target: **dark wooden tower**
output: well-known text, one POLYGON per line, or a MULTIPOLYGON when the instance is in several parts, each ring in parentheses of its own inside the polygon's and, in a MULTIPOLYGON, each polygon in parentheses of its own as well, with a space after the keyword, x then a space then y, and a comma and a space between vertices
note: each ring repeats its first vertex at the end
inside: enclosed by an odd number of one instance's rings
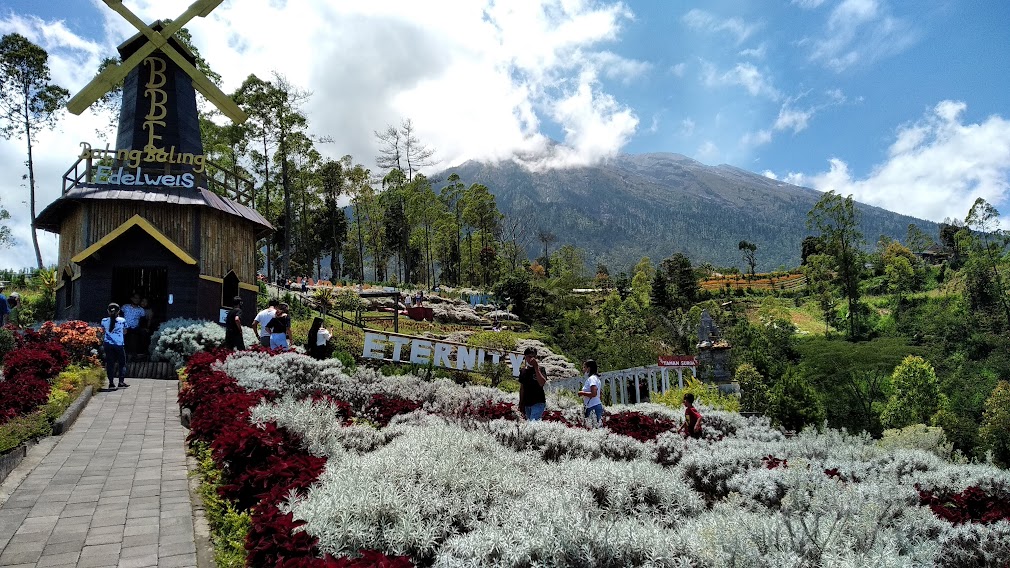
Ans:
MULTIPOLYGON (((218 320, 221 308, 230 304, 232 296, 242 296, 246 306, 256 306, 256 242, 274 229, 253 207, 253 183, 215 166, 203 154, 192 72, 182 68, 165 53, 172 48, 192 65, 196 58, 172 36, 168 45, 145 56, 125 77, 116 148, 96 149, 82 142, 83 153, 64 176, 62 195, 38 216, 37 227, 60 235, 59 262, 61 284, 57 293, 57 319, 101 319, 109 302, 126 303, 134 291, 148 299, 158 322, 177 317, 218 320)), ((148 44, 144 34, 136 35, 118 48, 124 62, 148 44)), ((254 310, 248 309, 245 315, 251 322, 254 310)), ((149 29, 162 30, 160 22, 149 29)))

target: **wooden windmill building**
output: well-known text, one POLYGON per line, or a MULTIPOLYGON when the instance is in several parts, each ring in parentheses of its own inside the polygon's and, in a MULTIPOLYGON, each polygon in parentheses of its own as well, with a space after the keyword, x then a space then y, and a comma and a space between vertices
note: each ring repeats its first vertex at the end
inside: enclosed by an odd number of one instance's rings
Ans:
MULTIPOLYGON (((240 123, 246 115, 195 68, 195 56, 172 36, 193 16, 206 16, 221 0, 199 0, 171 24, 146 26, 117 1, 106 1, 142 32, 119 47, 123 63, 106 69, 67 105, 78 115, 112 87, 123 81, 123 101, 115 149, 96 149, 83 142, 81 155, 64 177, 62 195, 38 216, 37 226, 60 235, 59 262, 61 284, 57 294, 57 318, 93 320, 100 317, 109 301, 124 303, 134 291, 147 298, 158 322, 178 316, 217 320, 222 307, 230 305, 233 297, 239 294, 248 306, 256 306, 256 242, 274 229, 253 207, 253 183, 216 168, 203 154, 195 94, 197 89, 233 120, 240 123)), ((250 323, 254 309, 245 311, 250 323)))

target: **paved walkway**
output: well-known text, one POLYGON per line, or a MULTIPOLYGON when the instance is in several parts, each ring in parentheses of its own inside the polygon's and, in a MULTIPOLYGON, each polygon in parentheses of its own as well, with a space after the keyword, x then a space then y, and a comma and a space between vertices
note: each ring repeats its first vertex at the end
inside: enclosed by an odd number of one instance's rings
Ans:
POLYGON ((69 431, 61 437, 48 438, 28 452, 28 456, 0 487, 0 566, 159 567, 197 566, 193 517, 188 487, 184 439, 186 432, 179 423, 177 400, 178 382, 148 379, 130 379, 131 388, 97 393, 69 431))

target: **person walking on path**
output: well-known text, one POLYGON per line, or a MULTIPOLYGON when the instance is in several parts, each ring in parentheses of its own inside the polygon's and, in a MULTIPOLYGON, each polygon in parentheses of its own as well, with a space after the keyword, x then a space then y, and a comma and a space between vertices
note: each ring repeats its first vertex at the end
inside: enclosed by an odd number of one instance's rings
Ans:
POLYGON ((544 413, 546 405, 546 396, 543 388, 547 381, 537 359, 537 352, 535 348, 529 347, 524 352, 525 367, 521 370, 519 375, 520 391, 519 395, 520 401, 520 406, 523 410, 524 416, 528 421, 539 421, 544 413))
POLYGON ((270 320, 266 327, 270 334, 270 349, 276 349, 281 348, 285 349, 289 348, 291 332, 290 330, 291 322, 288 313, 288 305, 285 303, 280 303, 274 318, 270 320))
POLYGON ((683 398, 683 404, 685 408, 685 420, 678 431, 683 433, 687 437, 698 439, 702 437, 702 417, 700 413, 693 405, 695 398, 694 393, 686 393, 683 398))
POLYGON ((102 319, 101 324, 104 330, 103 346, 104 350, 107 376, 109 381, 109 390, 113 391, 118 390, 114 378, 118 373, 119 379, 118 388, 126 388, 130 386, 125 382, 125 375, 127 370, 125 346, 125 336, 126 322, 125 318, 119 316, 120 306, 115 303, 110 303, 107 308, 108 316, 102 319))
POLYGON ((231 349, 244 351, 245 347, 242 326, 241 322, 242 312, 241 308, 242 304, 242 300, 240 296, 234 296, 232 303, 232 309, 226 314, 226 324, 225 347, 231 349))
POLYGON ((267 328, 267 324, 276 316, 278 303, 277 299, 270 299, 268 307, 258 313, 255 317, 253 324, 253 329, 257 332, 261 347, 270 348, 270 334, 267 328))
POLYGON ((601 424, 603 412, 603 407, 601 397, 601 390, 597 364, 595 360, 590 359, 585 361, 583 365, 583 371, 586 378, 582 388, 578 394, 584 398, 584 414, 587 421, 591 416, 595 416, 592 422, 593 429, 601 424))

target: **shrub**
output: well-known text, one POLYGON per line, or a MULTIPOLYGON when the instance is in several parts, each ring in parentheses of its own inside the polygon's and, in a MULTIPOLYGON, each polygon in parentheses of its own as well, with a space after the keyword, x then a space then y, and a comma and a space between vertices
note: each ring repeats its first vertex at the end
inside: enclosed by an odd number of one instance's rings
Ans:
POLYGON ((0 327, 0 359, 2 359, 15 348, 16 341, 15 338, 15 334, 10 330, 0 327))
POLYGON ((821 424, 825 418, 825 408, 812 387, 805 381, 803 377, 793 370, 789 370, 778 382, 772 390, 770 396, 768 413, 774 423, 788 430, 797 431, 802 430, 804 426, 821 424))
POLYGON ((901 448, 916 449, 930 452, 945 460, 951 459, 953 452, 953 445, 947 441, 942 428, 934 427, 929 427, 923 424, 915 424, 901 429, 889 429, 884 431, 881 439, 878 443, 882 448, 889 449, 901 448))
POLYGON ((986 401, 982 424, 979 432, 984 448, 992 453, 995 462, 1005 468, 1010 466, 1010 381, 1000 381, 990 395, 986 401))
POLYGON ((661 418, 654 418, 635 411, 626 411, 608 415, 604 417, 603 425, 615 433, 631 437, 642 442, 653 440, 658 436, 675 428, 674 421, 661 418))
POLYGON ((60 343, 51 342, 29 344, 7 354, 3 361, 4 374, 9 380, 19 377, 23 378, 29 376, 46 381, 54 379, 68 364, 68 357, 60 343))
MULTIPOLYGON (((177 368, 181 368, 189 357, 199 351, 207 351, 224 347, 225 331, 223 326, 210 321, 176 318, 163 323, 151 338, 151 358, 155 361, 167 361, 177 368)), ((252 328, 243 327, 243 337, 247 346, 257 345, 259 340, 252 328)))
POLYGON ((976 523, 987 524, 999 522, 1010 522, 1010 497, 990 495, 979 486, 971 486, 958 493, 936 493, 930 490, 919 490, 920 505, 928 506, 936 516, 953 524, 976 523))
POLYGON ((4 381, 0 383, 0 424, 18 416, 24 415, 34 411, 49 400, 50 388, 48 381, 30 374, 21 374, 9 377, 4 381))
POLYGON ((369 402, 364 409, 364 415, 381 427, 386 427, 394 416, 413 412, 422 406, 417 402, 403 398, 381 394, 373 394, 369 402))

